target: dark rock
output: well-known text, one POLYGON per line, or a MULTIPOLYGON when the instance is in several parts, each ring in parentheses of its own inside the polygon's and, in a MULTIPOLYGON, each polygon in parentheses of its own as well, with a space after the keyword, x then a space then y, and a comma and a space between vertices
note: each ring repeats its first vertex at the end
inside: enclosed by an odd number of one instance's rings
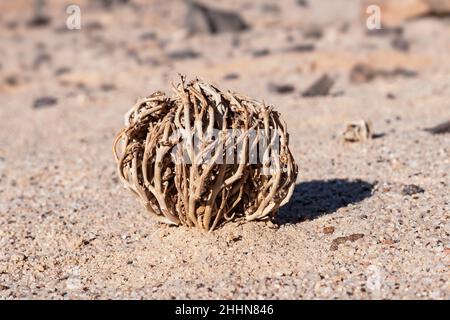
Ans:
POLYGON ((58 101, 56 97, 48 96, 44 96, 46 97, 41 97, 35 100, 33 104, 33 108, 37 109, 45 107, 49 107, 54 105, 57 104, 58 101))
POLYGON ((216 34, 224 32, 238 32, 243 31, 249 28, 247 24, 238 13, 230 11, 210 8, 195 1, 189 0, 188 2, 189 8, 187 14, 185 23, 188 30, 191 34, 202 33, 216 34))
POLYGON ((324 96, 328 95, 330 90, 334 84, 334 80, 329 76, 325 74, 322 76, 311 85, 308 89, 303 92, 303 97, 311 97, 324 96))
POLYGON ((351 83, 357 84, 370 82, 371 81, 375 78, 376 74, 372 67, 368 65, 364 64, 356 64, 352 69, 350 73, 349 79, 351 83))
POLYGON ((386 27, 384 27, 380 29, 368 29, 365 33, 369 36, 392 36, 390 35, 398 36, 402 35, 404 31, 402 27, 390 27, 392 28, 386 27))
POLYGON ((330 95, 333 97, 341 97, 345 95, 345 91, 341 90, 339 91, 334 92, 330 95))
POLYGON ((46 4, 45 0, 34 0, 33 3, 33 15, 31 19, 26 24, 30 27, 43 27, 49 25, 51 21, 51 18, 49 17, 44 13, 46 4))
POLYGON ((27 25, 30 27, 42 27, 47 25, 50 24, 51 20, 48 16, 44 16, 38 15, 40 16, 35 16, 30 20, 28 21, 27 25))
POLYGON ((201 54, 191 49, 185 49, 181 50, 175 51, 169 53, 168 55, 171 59, 178 60, 195 59, 201 56, 201 54))
POLYGON ((371 121, 367 120, 361 120, 348 123, 345 130, 342 134, 343 142, 364 142, 369 140, 373 138, 373 127, 371 121))
POLYGON ((377 70, 375 75, 387 78, 398 77, 396 76, 404 77, 408 78, 417 77, 418 73, 415 71, 402 68, 396 68, 393 70, 377 70))
POLYGON ((295 89, 293 85, 287 84, 279 84, 269 83, 268 88, 270 92, 272 92, 280 94, 285 94, 292 93, 295 89))
POLYGON ((137 50, 133 49, 128 49, 127 52, 128 57, 133 60, 139 65, 143 64, 143 61, 140 56, 137 50))
POLYGON ((312 44, 299 44, 301 45, 296 45, 285 50, 287 52, 310 52, 315 50, 315 46, 312 44))
POLYGON ((407 185, 403 186, 402 191, 401 189, 401 194, 405 196, 409 196, 420 193, 424 193, 425 191, 424 189, 416 185, 412 184, 411 185, 407 185))
POLYGON ((425 131, 426 131, 433 134, 441 134, 450 133, 450 120, 448 121, 447 121, 437 125, 437 126, 430 128, 426 128, 425 131))
POLYGON ((50 64, 52 59, 51 55, 47 53, 43 52, 45 53, 38 53, 35 57, 32 66, 34 70, 38 70, 44 64, 50 64))
POLYGON ((270 50, 265 48, 266 49, 261 49, 253 51, 252 53, 253 57, 261 57, 266 56, 270 54, 270 50))
POLYGON ((386 78, 404 77, 408 78, 415 77, 419 74, 415 71, 402 68, 396 68, 392 70, 388 70, 374 69, 370 66, 366 64, 356 64, 352 69, 349 76, 350 83, 357 84, 370 82, 377 77, 386 78))
POLYGON ((409 41, 408 41, 402 37, 395 37, 391 42, 391 46, 395 49, 400 51, 405 52, 409 51, 410 47, 410 45, 409 41))
POLYGON ((12 21, 8 21, 6 24, 6 28, 10 30, 15 30, 18 26, 18 22, 14 20, 12 21))
POLYGON ((150 40, 156 40, 157 38, 157 34, 155 32, 149 31, 151 32, 146 32, 140 35, 139 39, 145 41, 150 40))
POLYGON ((238 35, 234 35, 232 39, 231 44, 233 48, 237 48, 240 47, 241 43, 241 41, 238 35))
POLYGON ((93 0, 93 2, 104 8, 110 9, 117 5, 123 5, 129 3, 129 0, 93 0))
POLYGON ((396 96, 392 93, 387 93, 386 96, 387 99, 394 100, 396 99, 396 96))
POLYGON ((319 39, 323 37, 323 33, 322 29, 316 26, 313 26, 306 30, 303 34, 304 37, 308 39, 319 39))
POLYGON ((48 45, 44 42, 40 41, 36 43, 35 46, 37 50, 45 50, 47 46, 48 45))
POLYGON ((105 84, 101 84, 100 89, 103 91, 107 91, 105 92, 112 91, 116 90, 116 86, 113 84, 107 83, 103 83, 105 84))
POLYGON ((19 81, 18 76, 14 75, 10 75, 5 78, 5 83, 9 86, 13 87, 18 85, 19 83, 19 81))
POLYGON ((225 80, 234 80, 239 78, 239 75, 236 73, 230 73, 226 75, 222 78, 225 80))
POLYGON ((298 5, 305 8, 309 6, 309 4, 307 0, 298 0, 296 1, 297 5, 298 5))
POLYGON ((58 76, 66 74, 71 72, 71 69, 68 67, 61 67, 57 69, 56 69, 54 73, 55 76, 58 76))

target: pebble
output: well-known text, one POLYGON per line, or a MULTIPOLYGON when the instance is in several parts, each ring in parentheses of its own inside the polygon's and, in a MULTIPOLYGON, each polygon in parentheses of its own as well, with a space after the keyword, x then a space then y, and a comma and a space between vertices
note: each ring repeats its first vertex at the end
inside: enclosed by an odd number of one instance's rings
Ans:
POLYGON ((330 245, 330 250, 334 251, 338 249, 339 245, 344 243, 348 241, 351 242, 353 242, 365 236, 363 235, 365 234, 358 233, 356 234, 352 234, 352 235, 335 238, 332 242, 331 247, 330 245))
POLYGON ((405 196, 409 196, 420 193, 424 193, 425 191, 424 189, 417 185, 411 184, 409 185, 407 185, 403 186, 401 193, 401 194, 405 196))
POLYGON ((186 16, 185 25, 189 32, 193 34, 198 33, 203 33, 216 34, 226 32, 239 32, 250 28, 240 15, 239 13, 232 11, 218 9, 209 7, 195 1, 188 1, 189 8, 186 16))
POLYGON ((292 93, 295 89, 295 87, 293 85, 289 84, 279 84, 269 83, 268 88, 270 92, 272 92, 280 94, 285 94, 292 93))
POLYGON ((330 234, 334 233, 335 229, 333 226, 328 226, 323 228, 323 233, 326 234, 330 234))
POLYGON ((36 99, 33 104, 33 108, 37 109, 45 107, 49 107, 57 104, 58 100, 56 97, 50 96, 44 96, 46 97, 41 97, 36 99))
POLYGON ((450 120, 439 124, 434 127, 425 129, 425 131, 426 131, 433 134, 441 134, 450 133, 450 120))
POLYGON ((303 92, 303 97, 311 97, 324 96, 328 95, 330 90, 332 87, 334 83, 334 81, 331 77, 326 74, 322 76, 311 85, 308 89, 303 92))
POLYGON ((195 59, 200 57, 202 55, 201 54, 191 49, 181 49, 183 50, 179 50, 171 52, 168 55, 171 59, 176 60, 180 60, 195 59))

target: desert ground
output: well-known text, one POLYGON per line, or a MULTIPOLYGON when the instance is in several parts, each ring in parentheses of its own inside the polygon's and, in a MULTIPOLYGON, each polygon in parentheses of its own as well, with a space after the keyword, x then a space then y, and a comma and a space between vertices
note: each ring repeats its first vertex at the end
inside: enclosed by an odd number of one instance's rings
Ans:
POLYGON ((202 1, 207 7, 237 13, 246 24, 245 30, 212 30, 199 23, 194 29, 186 1, 70 1, 81 9, 81 30, 67 28, 67 4, 62 1, 47 1, 39 11, 31 0, 0 1, 0 299, 446 299, 450 299, 449 273, 450 235, 450 130, 443 125, 440 130, 426 130, 450 120, 450 11, 431 12, 421 1, 403 1, 407 9, 382 7, 383 29, 367 30, 364 0, 264 1, 202 1), (111 149, 114 138, 123 126, 123 115, 139 98, 158 90, 171 94, 171 84, 179 82, 179 73, 190 79, 197 77, 273 105, 288 124, 290 147, 299 168, 294 194, 275 222, 229 222, 212 233, 160 224, 151 219, 139 201, 120 185, 111 149), (363 120, 373 123, 372 139, 346 143, 341 135, 348 123, 363 120), (327 77, 329 85, 310 88, 320 77, 327 77))

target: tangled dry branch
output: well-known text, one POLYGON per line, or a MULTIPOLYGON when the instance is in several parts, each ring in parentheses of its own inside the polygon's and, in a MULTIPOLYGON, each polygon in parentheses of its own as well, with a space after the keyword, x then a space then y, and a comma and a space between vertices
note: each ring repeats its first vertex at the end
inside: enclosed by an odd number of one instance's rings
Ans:
POLYGON ((293 191, 298 170, 288 146, 288 136, 286 125, 280 118, 279 113, 261 103, 240 94, 222 91, 214 86, 197 79, 188 83, 181 76, 181 83, 173 87, 174 97, 168 98, 163 92, 157 92, 138 101, 125 116, 126 127, 116 137, 113 148, 119 175, 126 187, 139 197, 150 214, 159 221, 170 224, 189 226, 211 231, 223 223, 243 216, 248 221, 265 219, 276 216, 279 207, 287 203, 293 191))

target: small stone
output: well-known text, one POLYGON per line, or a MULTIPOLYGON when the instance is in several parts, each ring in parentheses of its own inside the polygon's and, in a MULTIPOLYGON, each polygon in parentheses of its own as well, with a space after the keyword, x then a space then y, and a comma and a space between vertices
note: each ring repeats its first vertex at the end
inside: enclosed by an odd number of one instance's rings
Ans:
POLYGON ((51 21, 50 17, 43 15, 37 15, 32 18, 32 19, 28 21, 27 25, 30 27, 40 27, 47 26, 51 21))
POLYGON ((46 6, 46 0, 34 0, 32 4, 33 14, 33 15, 27 24, 30 27, 43 27, 48 25, 51 21, 50 17, 45 13, 49 10, 46 6))
POLYGON ((403 186, 401 193, 405 196, 409 196, 414 195, 420 193, 424 193, 425 191, 424 189, 417 185, 411 184, 409 185, 407 185, 403 186))
POLYGON ((56 97, 48 96, 44 96, 46 97, 41 97, 35 100, 33 104, 33 108, 37 109, 45 107, 53 106, 53 105, 57 104, 58 101, 56 97))
POLYGON ((408 41, 402 37, 396 37, 391 41, 391 45, 393 48, 403 52, 405 52, 409 51, 410 45, 408 41))
POLYGON ((61 67, 57 69, 56 69, 54 73, 55 76, 60 76, 71 72, 71 69, 68 67, 61 67))
POLYGON ((40 53, 39 53, 35 56, 32 67, 36 70, 40 69, 40 68, 43 64, 47 64, 47 65, 51 63, 52 59, 51 55, 47 53, 43 52, 42 52, 40 53))
POLYGON ((305 38, 318 39, 322 38, 323 37, 323 33, 322 29, 318 26, 312 26, 305 30, 303 34, 305 38))
POLYGON ((376 70, 376 76, 378 76, 384 78, 391 78, 400 77, 411 78, 416 77, 419 75, 416 71, 403 68, 396 68, 392 70, 376 70))
POLYGON ((280 8, 277 4, 271 3, 266 3, 261 6, 261 11, 265 13, 269 13, 276 14, 280 13, 280 8))
POLYGON ((103 91, 112 91, 116 90, 116 88, 114 84, 106 83, 105 84, 101 84, 100 89, 103 91))
POLYGON ((268 88, 269 91, 280 94, 285 94, 292 93, 295 89, 293 85, 287 84, 279 84, 269 83, 268 88))
POLYGON ((375 78, 376 74, 372 67, 366 64, 356 64, 352 69, 350 73, 349 78, 351 83, 356 84, 366 83, 371 81, 375 78))
POLYGON ((315 50, 315 46, 312 44, 299 44, 301 45, 296 45, 288 48, 284 51, 288 52, 311 52, 315 50))
POLYGON ((266 49, 261 49, 253 51, 252 53, 253 57, 261 57, 266 56, 270 54, 270 50, 265 48, 266 49))
POLYGON ((308 89, 303 92, 303 97, 311 97, 324 96, 328 95, 330 90, 334 83, 334 81, 331 77, 326 74, 322 76, 311 85, 308 89))
POLYGON ((335 229, 333 226, 328 226, 323 228, 323 233, 326 234, 330 234, 334 233, 335 229))
POLYGON ((229 243, 237 242, 238 241, 242 239, 242 236, 241 235, 237 235, 233 233, 229 233, 226 238, 226 242, 229 243))
POLYGON ((18 77, 15 75, 10 75, 5 78, 5 83, 9 86, 13 87, 18 85, 19 83, 18 77))
POLYGON ((116 6, 123 5, 129 3, 129 0, 94 0, 95 3, 100 6, 107 9, 110 9, 116 6))
POLYGON ((386 96, 387 99, 391 100, 395 100, 396 98, 396 96, 392 93, 387 93, 386 96))
POLYGON ((171 59, 176 60, 180 60, 195 59, 201 56, 199 53, 191 49, 184 49, 182 50, 174 51, 169 53, 168 55, 171 59))
POLYGON ((373 130, 372 125, 370 121, 361 120, 353 122, 347 124, 346 128, 342 134, 342 139, 343 137, 344 142, 364 142, 371 139, 373 136, 373 130))
POLYGON ((450 133, 450 120, 445 122, 444 122, 434 127, 425 129, 425 131, 426 131, 432 134, 441 134, 450 133))
POLYGON ((186 22, 185 20, 186 27, 190 33, 194 34, 199 33, 203 33, 216 34, 226 32, 239 32, 250 28, 237 12, 223 10, 212 8, 194 1, 189 1, 188 4, 189 8, 186 17, 186 22))
POLYGON ((298 5, 305 8, 309 6, 308 1, 306 0, 298 0, 296 1, 297 5, 298 5))
POLYGON ((147 40, 156 40, 157 38, 157 36, 155 32, 149 31, 151 32, 148 32, 141 34, 139 38, 144 41, 147 40))
POLYGON ((230 73, 226 74, 223 78, 225 80, 234 80, 239 78, 239 74, 235 73, 230 73))

